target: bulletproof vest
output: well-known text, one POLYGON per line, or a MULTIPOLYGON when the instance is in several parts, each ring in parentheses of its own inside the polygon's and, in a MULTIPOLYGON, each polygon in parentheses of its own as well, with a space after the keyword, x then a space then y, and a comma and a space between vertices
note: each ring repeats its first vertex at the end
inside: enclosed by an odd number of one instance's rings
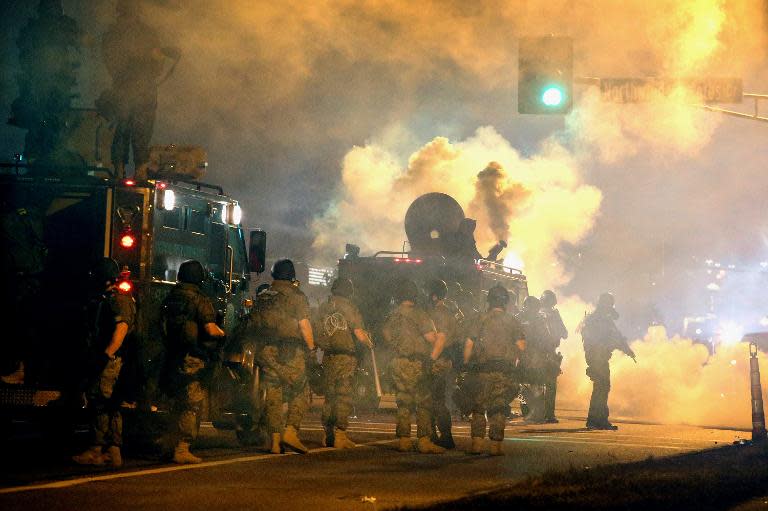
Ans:
POLYGON ((192 350, 197 346, 200 332, 198 323, 196 319, 199 296, 193 290, 175 287, 163 302, 162 316, 167 347, 171 352, 178 353, 192 350))
POLYGON ((620 335, 612 319, 597 311, 595 311, 585 318, 582 330, 582 335, 585 352, 590 356, 603 357, 610 358, 612 352, 618 345, 620 335))
POLYGON ((421 333, 416 320, 401 312, 397 309, 390 317, 387 322, 390 329, 390 339, 391 347, 396 355, 404 357, 422 357, 426 358, 430 353, 429 345, 421 333))
POLYGON ((522 312, 516 316, 523 327, 526 337, 528 347, 532 350, 540 350, 549 348, 552 341, 552 337, 550 333, 548 324, 545 316, 539 313, 522 312))
POLYGON ((256 296, 250 317, 251 324, 261 339, 276 341, 301 339, 301 335, 298 325, 298 320, 290 315, 290 296, 272 289, 268 289, 263 291, 256 296))
POLYGON ((478 337, 475 341, 475 345, 473 349, 475 363, 481 363, 495 361, 501 361, 513 363, 516 359, 517 349, 512 338, 513 328, 506 313, 498 311, 489 311, 479 316, 478 320, 480 324, 478 337))
POLYGON ((337 302, 333 297, 330 300, 320 306, 314 329, 317 335, 316 344, 325 351, 355 353, 355 345, 350 326, 343 312, 343 308, 338 306, 337 302))

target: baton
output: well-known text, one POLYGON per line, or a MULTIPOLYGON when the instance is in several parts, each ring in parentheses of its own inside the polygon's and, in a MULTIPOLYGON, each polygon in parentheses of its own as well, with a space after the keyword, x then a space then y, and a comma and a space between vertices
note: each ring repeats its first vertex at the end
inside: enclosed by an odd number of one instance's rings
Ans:
POLYGON ((375 354, 373 346, 370 346, 370 351, 372 360, 372 364, 374 376, 374 380, 377 398, 382 398, 382 392, 375 354))

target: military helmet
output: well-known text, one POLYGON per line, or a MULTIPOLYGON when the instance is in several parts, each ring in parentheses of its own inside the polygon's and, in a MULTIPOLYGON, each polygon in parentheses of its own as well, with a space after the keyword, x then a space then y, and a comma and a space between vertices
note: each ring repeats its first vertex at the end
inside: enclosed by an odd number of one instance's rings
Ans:
POLYGON ((417 285, 411 279, 404 279, 399 281, 395 289, 394 296, 397 303, 408 301, 416 302, 419 295, 419 291, 417 285))
POLYGON ((538 312, 541 308, 541 303, 539 299, 534 296, 529 296, 524 299, 523 305, 523 309, 527 311, 534 311, 538 312))
POLYGON ((202 284, 206 276, 205 271, 201 263, 196 260, 187 260, 180 265, 177 275, 177 280, 180 282, 198 285, 202 284))
POLYGON ((492 307, 505 307, 509 302, 509 293, 507 289, 499 284, 498 284, 489 289, 487 299, 488 304, 492 307))
POLYGON ((282 259, 275 262, 271 270, 271 275, 274 280, 294 281, 296 278, 296 274, 294 264, 290 259, 282 259))
POLYGON ((600 295, 597 304, 597 309, 613 309, 615 305, 615 299, 613 295, 609 292, 605 292, 600 295))
POLYGON ((114 283, 120 277, 120 271, 118 263, 112 258, 105 257, 92 268, 89 275, 95 284, 114 283))
POLYGON ((354 288, 353 284, 351 280, 347 278, 336 278, 332 284, 331 288, 331 292, 333 295, 340 296, 347 298, 351 298, 354 294, 354 288))
POLYGON ((443 300, 447 296, 448 290, 446 283, 442 280, 436 279, 429 282, 428 286, 428 290, 430 297, 436 296, 438 300, 443 300))
POLYGON ((542 307, 551 308, 557 305, 557 298, 554 292, 550 290, 545 290, 542 294, 540 298, 541 303, 542 307))

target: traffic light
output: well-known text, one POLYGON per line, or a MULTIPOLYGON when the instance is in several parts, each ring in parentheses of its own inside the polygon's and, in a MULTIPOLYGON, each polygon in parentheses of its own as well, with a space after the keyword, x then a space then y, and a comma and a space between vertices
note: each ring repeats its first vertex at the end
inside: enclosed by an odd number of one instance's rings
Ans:
POLYGON ((570 37, 538 37, 536 38, 521 38, 519 42, 518 63, 518 113, 523 114, 565 114, 571 111, 573 100, 573 43, 570 37))

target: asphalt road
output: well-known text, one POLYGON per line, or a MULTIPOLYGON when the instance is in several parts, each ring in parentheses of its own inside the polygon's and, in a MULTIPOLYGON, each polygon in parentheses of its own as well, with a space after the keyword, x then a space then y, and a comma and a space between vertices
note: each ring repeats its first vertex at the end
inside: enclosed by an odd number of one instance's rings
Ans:
POLYGON ((176 466, 153 459, 128 458, 122 470, 73 467, 61 453, 41 452, 30 447, 28 457, 20 447, 21 458, 0 461, 0 509, 90 510, 185 509, 309 510, 313 509, 376 510, 448 500, 502 486, 545 471, 589 468, 599 465, 675 455, 719 446, 750 437, 747 432, 710 428, 623 423, 617 432, 586 431, 582 420, 566 419, 557 425, 529 426, 512 420, 507 429, 504 457, 470 456, 463 451, 469 447, 469 424, 456 424, 457 449, 440 456, 395 451, 393 416, 385 414, 353 420, 349 436, 360 444, 357 449, 342 451, 319 447, 322 430, 316 417, 309 417, 301 431, 311 452, 307 455, 270 455, 257 448, 239 448, 232 432, 219 432, 204 423, 196 451, 205 461, 199 465, 176 466))

